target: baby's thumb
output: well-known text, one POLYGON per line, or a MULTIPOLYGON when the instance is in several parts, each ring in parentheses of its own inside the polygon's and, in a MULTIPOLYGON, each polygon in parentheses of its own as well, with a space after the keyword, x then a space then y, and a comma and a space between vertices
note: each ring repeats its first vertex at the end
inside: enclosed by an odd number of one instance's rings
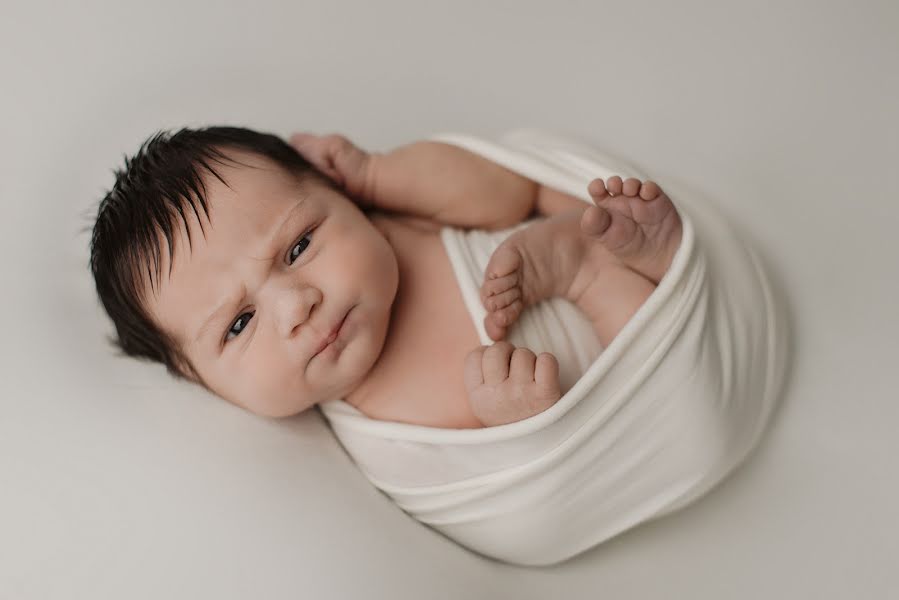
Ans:
POLYGON ((345 179, 333 162, 333 157, 329 155, 329 149, 327 145, 330 139, 311 134, 299 132, 290 136, 289 143, 303 158, 314 166, 317 170, 342 187, 345 179))
POLYGON ((464 381, 467 392, 470 393, 480 386, 484 384, 482 364, 484 351, 488 348, 482 345, 469 352, 465 359, 464 368, 464 381))
POLYGON ((298 132, 290 136, 289 141, 290 145, 304 158, 320 170, 325 171, 329 166, 321 143, 318 136, 311 134, 298 132))
POLYGON ((348 193, 370 200, 371 191, 368 187, 370 175, 369 171, 372 167, 371 154, 363 150, 345 138, 339 138, 330 153, 333 168, 339 175, 341 183, 348 193))

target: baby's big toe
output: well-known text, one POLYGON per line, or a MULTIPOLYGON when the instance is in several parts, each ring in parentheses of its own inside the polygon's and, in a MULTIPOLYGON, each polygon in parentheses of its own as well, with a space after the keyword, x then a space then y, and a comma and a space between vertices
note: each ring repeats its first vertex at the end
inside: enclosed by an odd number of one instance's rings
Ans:
POLYGON ((486 270, 486 275, 488 279, 498 279, 517 271, 521 266, 521 256, 518 250, 507 244, 499 247, 490 258, 486 270))
POLYGON ((591 206, 582 215, 580 224, 582 232, 587 235, 593 237, 601 236, 610 227, 612 220, 610 214, 603 208, 599 206, 591 206))

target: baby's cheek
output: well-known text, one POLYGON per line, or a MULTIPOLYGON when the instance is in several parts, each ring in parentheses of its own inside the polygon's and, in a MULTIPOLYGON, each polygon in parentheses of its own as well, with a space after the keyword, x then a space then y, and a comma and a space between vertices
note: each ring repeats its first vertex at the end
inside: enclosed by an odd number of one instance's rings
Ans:
POLYGON ((374 241, 364 254, 365 259, 358 262, 361 271, 360 276, 362 281, 366 280, 384 288, 383 292, 387 296, 386 300, 392 301, 398 284, 399 268, 396 251, 385 239, 381 238, 374 241))
POLYGON ((286 395, 282 381, 273 365, 269 362, 259 360, 257 361, 249 361, 242 365, 240 371, 232 374, 234 387, 240 399, 240 403, 253 413, 263 416, 270 417, 282 416, 285 410, 284 403, 286 395))

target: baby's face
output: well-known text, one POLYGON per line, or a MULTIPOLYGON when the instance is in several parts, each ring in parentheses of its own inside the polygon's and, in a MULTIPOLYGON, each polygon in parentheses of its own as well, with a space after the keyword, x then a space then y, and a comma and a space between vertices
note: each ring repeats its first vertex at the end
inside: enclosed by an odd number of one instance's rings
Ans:
POLYGON ((255 155, 228 151, 229 156, 248 166, 215 167, 229 186, 211 176, 205 179, 211 224, 204 221, 205 239, 191 210, 192 247, 188 247, 186 230, 176 239, 171 276, 166 278, 168 254, 164 247, 162 278, 156 294, 149 294, 148 305, 155 321, 178 342, 204 382, 218 395, 257 414, 275 417, 297 414, 319 402, 342 398, 359 385, 381 353, 398 284, 398 268, 395 253, 385 237, 349 199, 315 181, 299 186, 293 178, 267 159, 255 155), (322 350, 341 320, 343 324, 336 339, 322 350))

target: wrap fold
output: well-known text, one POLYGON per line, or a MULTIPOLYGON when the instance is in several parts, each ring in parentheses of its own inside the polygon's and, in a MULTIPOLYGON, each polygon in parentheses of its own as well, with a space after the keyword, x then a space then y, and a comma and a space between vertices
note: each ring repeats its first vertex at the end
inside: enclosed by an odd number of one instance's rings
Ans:
MULTIPOLYGON (((451 430, 371 420, 340 400, 321 405, 322 412, 345 449, 372 483, 395 501, 405 512, 462 545, 491 558, 522 565, 546 565, 563 561, 632 527, 684 507, 710 490, 747 456, 762 435, 785 379, 787 329, 781 308, 757 259, 712 208, 665 186, 685 225, 681 245, 659 286, 606 349, 601 348, 586 318, 569 302, 555 298, 526 309, 508 337, 513 344, 555 353, 562 368, 563 397, 549 410, 519 422, 483 429, 451 430)), ((591 202, 585 186, 595 177, 646 177, 634 168, 579 143, 536 130, 516 130, 494 140, 458 134, 439 135, 433 139, 461 146, 534 180, 591 202)), ((483 328, 484 310, 477 295, 491 250, 517 227, 498 234, 445 228, 441 234, 472 319, 484 345, 492 343, 483 328)))

